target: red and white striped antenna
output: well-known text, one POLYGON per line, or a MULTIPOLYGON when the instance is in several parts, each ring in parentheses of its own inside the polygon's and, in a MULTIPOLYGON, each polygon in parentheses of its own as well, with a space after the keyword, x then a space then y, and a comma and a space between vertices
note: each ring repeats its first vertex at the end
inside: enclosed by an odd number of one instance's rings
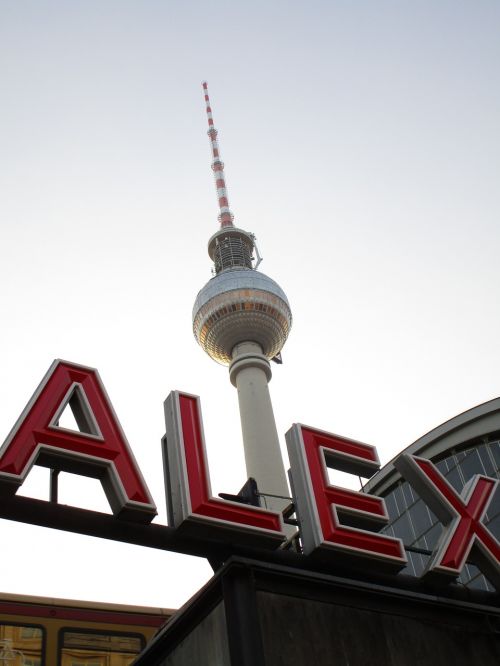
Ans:
POLYGON ((229 207, 229 204, 225 179, 224 168, 224 164, 220 158, 220 152, 217 140, 217 130, 214 125, 208 90, 207 82, 205 80, 202 84, 203 88, 209 129, 208 134, 210 141, 213 160, 211 165, 214 172, 219 207, 220 211, 218 219, 222 227, 234 226, 233 223, 234 216, 229 207))

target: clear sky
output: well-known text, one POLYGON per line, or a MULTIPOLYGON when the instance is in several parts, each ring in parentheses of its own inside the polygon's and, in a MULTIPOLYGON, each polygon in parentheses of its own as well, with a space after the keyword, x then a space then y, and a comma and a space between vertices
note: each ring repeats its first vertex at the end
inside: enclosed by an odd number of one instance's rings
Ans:
MULTIPOLYGON (((200 81, 208 79, 235 223, 257 235, 264 261, 260 268, 282 285, 293 307, 294 327, 270 386, 280 435, 298 421, 377 445, 382 463, 430 429, 458 413, 500 394, 499 295, 500 177, 500 5, 496 0, 262 1, 0 0, 0 314, 0 439, 5 437, 54 358, 58 357, 98 368, 159 509, 158 522, 166 523, 160 447, 164 399, 174 387, 201 395, 214 492, 236 492, 245 478, 236 394, 224 369, 204 355, 191 334, 191 309, 197 292, 211 276, 206 241, 217 228, 217 209, 200 81)), ((169 606, 181 605, 210 575, 210 566, 201 560, 1 521, 2 591, 169 606)), ((91 508, 107 508, 98 482, 65 477, 61 482, 61 501, 91 508)), ((47 471, 34 469, 22 492, 47 497, 47 471)))

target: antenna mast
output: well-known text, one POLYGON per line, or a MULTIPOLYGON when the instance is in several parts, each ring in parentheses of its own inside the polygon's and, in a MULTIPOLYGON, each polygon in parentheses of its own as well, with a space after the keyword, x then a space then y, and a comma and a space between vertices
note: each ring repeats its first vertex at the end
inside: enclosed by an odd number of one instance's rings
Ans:
POLYGON ((207 81, 202 82, 209 128, 207 132, 209 136, 213 160, 211 165, 214 172, 218 201, 220 212, 218 218, 222 228, 227 227, 233 227, 234 216, 229 207, 224 170, 224 164, 221 160, 217 137, 218 132, 214 125, 208 92, 207 81))

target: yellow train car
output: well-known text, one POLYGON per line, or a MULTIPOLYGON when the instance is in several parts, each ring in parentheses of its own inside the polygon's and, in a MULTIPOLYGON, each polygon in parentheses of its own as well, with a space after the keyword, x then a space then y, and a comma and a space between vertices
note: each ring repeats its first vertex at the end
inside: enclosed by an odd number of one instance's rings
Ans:
POLYGON ((0 666, 128 666, 156 632, 173 614, 174 610, 157 608, 60 599, 0 593, 0 666))

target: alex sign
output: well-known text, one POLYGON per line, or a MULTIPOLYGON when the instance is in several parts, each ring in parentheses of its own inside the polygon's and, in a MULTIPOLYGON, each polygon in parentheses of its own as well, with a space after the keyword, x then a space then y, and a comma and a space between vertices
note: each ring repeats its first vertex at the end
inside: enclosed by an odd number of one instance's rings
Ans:
MULTIPOLYGON (((116 519, 149 524, 156 514, 156 508, 96 370, 57 360, 49 370, 0 450, 0 495, 15 494, 34 464, 93 477, 100 479, 116 519), (59 420, 69 403, 81 432, 61 428, 59 420)), ((311 558, 350 558, 396 572, 406 565, 407 560, 401 540, 377 532, 389 521, 383 498, 334 486, 328 480, 328 467, 368 478, 380 467, 375 447, 302 425, 294 425, 286 435, 295 503, 304 555, 311 558)), ((279 548, 286 538, 281 514, 261 508, 212 497, 199 400, 190 394, 172 392, 165 402, 166 436, 163 441, 167 504, 170 524, 177 530, 195 539, 256 544, 265 548, 279 548)), ((492 583, 500 590, 500 544, 482 522, 499 481, 477 474, 459 495, 429 460, 403 454, 394 464, 444 525, 441 538, 428 566, 426 575, 452 580, 458 576, 467 561, 476 563, 492 583)))

